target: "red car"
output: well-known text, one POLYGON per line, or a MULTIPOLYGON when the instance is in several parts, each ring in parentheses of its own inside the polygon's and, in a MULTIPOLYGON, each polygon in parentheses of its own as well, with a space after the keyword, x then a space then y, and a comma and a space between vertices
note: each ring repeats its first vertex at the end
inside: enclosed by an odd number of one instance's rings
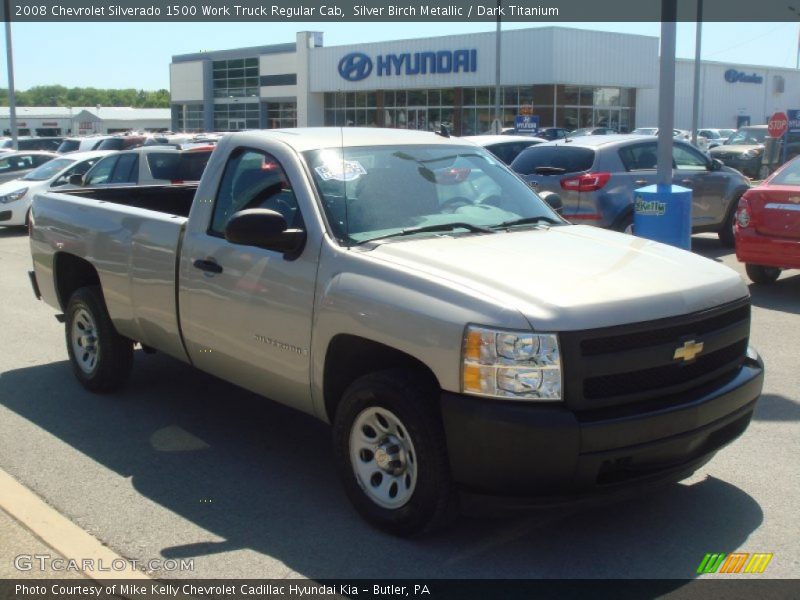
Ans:
POLYGON ((760 185, 745 192, 739 202, 736 215, 735 239, 737 260, 745 263, 747 274, 754 283, 767 284, 775 282, 783 269, 800 268, 800 156, 783 166, 760 185))

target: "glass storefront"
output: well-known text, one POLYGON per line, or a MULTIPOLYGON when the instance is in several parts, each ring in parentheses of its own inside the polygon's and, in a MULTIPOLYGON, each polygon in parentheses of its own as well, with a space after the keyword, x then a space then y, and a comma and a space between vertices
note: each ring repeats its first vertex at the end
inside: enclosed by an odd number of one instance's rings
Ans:
POLYGON ((244 103, 218 103, 214 105, 214 131, 236 131, 248 129, 256 129, 260 128, 260 111, 258 102, 248 102, 244 103))
POLYGON ((182 132, 199 132, 203 131, 203 104, 180 104, 176 106, 176 130, 182 132))
MULTIPOLYGON (((479 87, 473 88, 425 89, 416 90, 326 93, 324 97, 325 113, 325 126, 373 126, 436 131, 442 124, 457 135, 483 134, 489 130, 495 117, 495 87, 479 87)), ((591 126, 602 126, 627 131, 632 130, 634 121, 635 89, 627 88, 556 85, 533 85, 529 86, 502 86, 501 91, 501 116, 504 127, 514 127, 515 116, 522 114, 538 115, 541 127, 557 126, 572 129, 591 126)))
POLYGON ((273 103, 267 103, 267 122, 264 127, 271 129, 280 128, 289 128, 297 126, 297 102, 275 102, 273 103))

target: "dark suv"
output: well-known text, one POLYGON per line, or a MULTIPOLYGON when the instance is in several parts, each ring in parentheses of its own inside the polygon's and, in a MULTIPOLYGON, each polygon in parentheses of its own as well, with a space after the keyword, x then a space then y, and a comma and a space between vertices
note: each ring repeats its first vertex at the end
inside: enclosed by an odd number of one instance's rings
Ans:
MULTIPOLYGON (((766 125, 743 127, 730 136, 723 144, 710 150, 710 155, 728 166, 736 169, 752 178, 760 178, 765 140, 768 134, 766 125)), ((786 149, 786 157, 787 161, 800 154, 800 133, 789 133, 786 149)))
MULTIPOLYGON (((574 223, 589 224, 625 232, 632 232, 634 190, 656 183, 657 138, 649 136, 605 135, 577 138, 540 144, 522 151, 511 165, 535 190, 558 193, 563 203, 563 216, 574 223)), ((673 182, 693 190, 693 232, 716 231, 722 242, 729 247, 733 247, 733 218, 739 197, 749 188, 749 181, 739 173, 711 159, 686 142, 675 140, 673 144, 673 182)))

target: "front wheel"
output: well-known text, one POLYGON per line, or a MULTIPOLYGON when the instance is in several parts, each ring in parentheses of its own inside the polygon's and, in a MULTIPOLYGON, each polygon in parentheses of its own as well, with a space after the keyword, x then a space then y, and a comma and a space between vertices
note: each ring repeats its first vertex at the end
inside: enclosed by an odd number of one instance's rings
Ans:
POLYGON ((443 528, 457 516, 456 493, 451 478, 439 408, 437 388, 412 372, 400 370, 388 370, 361 377, 347 388, 338 407, 333 424, 334 449, 337 466, 349 498, 362 517, 373 525, 389 533, 405 536, 443 528))
POLYGON ((68 300, 65 322, 66 342, 70 361, 75 376, 86 389, 95 392, 108 392, 122 387, 127 381, 131 370, 133 358, 133 344, 131 340, 120 335, 114 327, 108 314, 102 294, 98 285, 77 289, 68 300))
POLYGON ((780 275, 781 269, 777 267, 770 267, 761 265, 747 264, 745 266, 748 277, 756 284, 772 284, 777 280, 780 275))
POLYGON ((738 197, 733 200, 733 201, 728 211, 727 212, 721 228, 718 232, 718 236, 722 245, 728 248, 735 248, 735 216, 739 201, 738 197))

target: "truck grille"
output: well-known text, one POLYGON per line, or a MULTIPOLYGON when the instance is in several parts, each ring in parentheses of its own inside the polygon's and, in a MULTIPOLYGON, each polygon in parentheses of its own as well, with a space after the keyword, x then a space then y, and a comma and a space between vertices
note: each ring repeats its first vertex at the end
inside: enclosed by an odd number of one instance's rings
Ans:
POLYGON ((721 377, 732 376, 740 369, 747 352, 750 320, 750 303, 745 300, 713 309, 678 317, 614 327, 574 332, 561 333, 561 348, 564 366, 566 402, 574 411, 591 410, 669 397, 676 404, 688 398, 693 390, 721 377), (690 360, 675 357, 676 350, 692 343, 703 343, 703 350, 690 360))

